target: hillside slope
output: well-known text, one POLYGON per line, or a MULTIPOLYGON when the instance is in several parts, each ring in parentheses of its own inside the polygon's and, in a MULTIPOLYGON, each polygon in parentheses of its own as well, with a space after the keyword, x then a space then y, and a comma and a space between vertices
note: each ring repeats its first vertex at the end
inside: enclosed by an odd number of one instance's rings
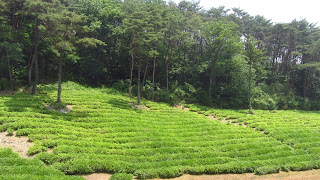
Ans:
MULTIPOLYGON (((0 131, 11 129, 16 130, 16 135, 27 136, 35 145, 29 149, 29 154, 37 154, 34 156, 47 164, 68 174, 73 174, 99 172, 106 172, 110 173, 123 172, 133 174, 141 178, 152 178, 159 177, 166 178, 179 176, 183 174, 209 174, 254 172, 261 174, 276 172, 280 170, 298 170, 318 168, 318 158, 303 148, 296 148, 289 144, 284 142, 273 136, 261 133, 250 128, 220 122, 192 112, 187 112, 172 108, 166 104, 143 101, 147 108, 140 109, 132 108, 132 104, 135 100, 115 92, 111 89, 99 89, 87 88, 71 82, 63 84, 63 101, 72 107, 71 113, 65 113, 50 111, 44 106, 54 102, 56 95, 55 86, 49 85, 40 87, 40 93, 35 96, 31 96, 23 93, 12 96, 0 97, 0 131), (54 150, 48 152, 49 148, 54 150)), ((239 112, 242 116, 247 114, 239 112)))

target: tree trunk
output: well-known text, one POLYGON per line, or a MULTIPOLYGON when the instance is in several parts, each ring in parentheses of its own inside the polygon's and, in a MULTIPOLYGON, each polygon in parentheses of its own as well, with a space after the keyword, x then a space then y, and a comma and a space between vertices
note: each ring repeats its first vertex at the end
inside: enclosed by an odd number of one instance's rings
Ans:
POLYGON ((138 73, 138 80, 137 84, 138 88, 137 86, 138 90, 137 94, 138 96, 138 104, 142 103, 141 102, 141 94, 140 87, 141 89, 140 84, 141 77, 140 79, 141 67, 141 61, 139 57, 138 73))
POLYGON ((61 49, 60 51, 59 65, 58 70, 58 90, 57 103, 61 103, 62 102, 61 100, 61 96, 62 86, 61 88, 62 80, 62 64, 63 56, 63 52, 61 49))
POLYGON ((133 75, 134 61, 134 57, 132 53, 131 54, 130 72, 130 77, 129 88, 128 93, 129 97, 132 97, 132 87, 133 75))
POLYGON ((10 63, 10 59, 9 54, 7 46, 5 49, 7 58, 8 71, 9 75, 10 85, 10 89, 12 96, 14 94, 13 87, 13 83, 12 72, 10 63))
POLYGON ((275 54, 273 54, 272 63, 272 74, 271 83, 272 85, 275 81, 275 60, 276 62, 275 58, 275 54))
POLYGON ((288 48, 288 55, 287 53, 285 60, 286 58, 285 64, 285 68, 286 66, 285 71, 286 80, 287 88, 288 92, 290 92, 291 88, 290 83, 290 62, 289 64, 291 54, 291 50, 292 49, 288 48))
POLYGON ((293 87, 294 85, 295 69, 295 63, 296 62, 292 61, 292 65, 291 76, 290 87, 293 87))
POLYGON ((212 67, 210 72, 209 87, 208 96, 209 94, 209 99, 211 99, 212 92, 213 80, 214 72, 214 68, 212 67))
POLYGON ((147 59, 145 69, 142 83, 142 87, 144 88, 147 74, 148 67, 149 59, 147 59))
POLYGON ((34 64, 33 51, 34 46, 32 46, 30 57, 28 67, 28 88, 31 88, 32 80, 32 68, 34 64))
POLYGON ((154 101, 155 86, 155 77, 156 63, 156 58, 154 58, 153 63, 153 68, 152 83, 152 101, 154 101))
POLYGON ((38 61, 38 55, 37 57, 38 51, 38 42, 40 38, 40 33, 39 28, 40 22, 41 21, 37 20, 35 30, 34 47, 34 53, 33 57, 35 74, 35 78, 32 90, 32 93, 30 94, 34 95, 36 92, 37 86, 39 79, 38 61))
POLYGON ((32 92, 31 94, 34 95, 35 94, 37 89, 37 85, 39 80, 38 65, 38 61, 36 57, 34 60, 34 62, 35 78, 33 85, 32 92))
POLYGON ((168 99, 169 95, 169 64, 167 61, 166 66, 166 96, 168 99))
POLYGON ((252 112, 251 95, 252 93, 252 81, 251 83, 252 79, 252 62, 250 62, 249 71, 249 112, 252 112))
POLYGON ((168 99, 169 95, 169 63, 170 63, 173 52, 173 48, 174 47, 170 46, 170 53, 167 59, 166 64, 166 96, 168 99))
POLYGON ((139 63, 138 64, 138 80, 137 84, 138 88, 137 86, 138 93, 137 91, 138 100, 138 104, 142 103, 141 102, 141 94, 140 87, 141 89, 140 85, 141 77, 140 78, 141 74, 141 60, 142 58, 138 50, 137 49, 135 41, 134 42, 134 49, 136 53, 138 56, 139 63))
POLYGON ((303 99, 305 103, 307 92, 307 69, 305 69, 304 76, 304 84, 303 88, 304 86, 303 91, 303 99))

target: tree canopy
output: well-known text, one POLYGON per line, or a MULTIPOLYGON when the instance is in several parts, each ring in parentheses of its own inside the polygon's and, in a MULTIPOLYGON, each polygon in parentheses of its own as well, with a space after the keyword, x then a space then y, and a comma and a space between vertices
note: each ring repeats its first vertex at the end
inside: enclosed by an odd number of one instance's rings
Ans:
MULTIPOLYGON (((129 95, 138 96, 138 104, 142 97, 156 101, 175 103, 183 101, 224 108, 252 108, 265 109, 295 109, 320 110, 320 27, 304 19, 283 23, 274 23, 261 15, 253 16, 238 8, 228 9, 224 7, 205 9, 200 6, 198 2, 182 1, 178 4, 171 1, 157 0, 37 0, 0 0, 0 90, 10 90, 12 93, 20 87, 30 87, 30 92, 35 95, 38 83, 52 83, 70 80, 98 87, 104 85, 112 86, 122 91, 129 91, 129 95)), ((61 102, 61 86, 59 86, 57 102, 61 102)))

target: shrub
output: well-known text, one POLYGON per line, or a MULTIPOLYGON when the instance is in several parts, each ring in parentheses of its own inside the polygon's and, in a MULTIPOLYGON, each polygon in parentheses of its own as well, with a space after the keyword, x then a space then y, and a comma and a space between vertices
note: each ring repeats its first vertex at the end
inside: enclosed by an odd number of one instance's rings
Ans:
POLYGON ((49 153, 45 152, 42 152, 36 155, 37 159, 39 159, 45 163, 48 164, 53 164, 56 160, 56 158, 54 154, 49 153))
POLYGON ((0 90, 4 90, 9 89, 9 80, 5 78, 1 78, 0 81, 0 90))
POLYGON ((9 126, 8 124, 2 124, 4 125, 0 125, 0 132, 3 132, 7 130, 9 126))
POLYGON ((275 173, 279 173, 280 169, 280 168, 272 166, 262 166, 264 167, 260 167, 256 169, 255 169, 254 173, 258 175, 262 175, 275 173))
POLYGON ((62 103, 56 103, 58 102, 54 103, 53 102, 52 106, 54 109, 59 110, 66 108, 66 104, 62 103))
POLYGON ((43 146, 31 146, 28 150, 28 155, 33 155, 38 153, 47 151, 48 148, 43 146))
POLYGON ((121 80, 117 81, 116 83, 114 83, 112 87, 122 92, 124 92, 128 90, 128 83, 123 80, 121 80))
POLYGON ((10 128, 8 128, 7 131, 7 136, 12 136, 14 132, 14 129, 10 128))
POLYGON ((268 94, 265 92, 259 87, 254 87, 252 91, 252 104, 255 109, 269 110, 273 110, 277 108, 277 104, 275 100, 268 94))
POLYGON ((27 136, 30 132, 32 130, 28 129, 19 129, 16 131, 16 135, 19 136, 27 136))
POLYGON ((131 174, 118 173, 113 175, 112 175, 110 179, 108 180, 132 180, 133 179, 133 175, 131 174))
POLYGON ((210 98, 208 98, 208 93, 204 90, 200 89, 197 93, 196 98, 199 103, 203 105, 210 106, 213 104, 210 98))

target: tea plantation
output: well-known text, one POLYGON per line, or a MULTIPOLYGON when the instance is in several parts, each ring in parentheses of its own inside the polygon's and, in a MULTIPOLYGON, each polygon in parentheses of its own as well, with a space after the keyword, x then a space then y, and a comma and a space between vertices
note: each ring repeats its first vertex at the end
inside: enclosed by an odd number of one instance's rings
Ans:
POLYGON ((15 131, 18 136, 27 136, 35 145, 28 150, 29 155, 35 155, 35 160, 9 159, 18 156, 7 149, 0 149, 1 165, 0 177, 6 168, 15 172, 15 168, 22 168, 23 172, 39 170, 39 176, 56 175, 62 175, 56 169, 70 175, 98 172, 132 174, 142 179, 159 177, 164 178, 176 177, 185 174, 210 174, 254 172, 258 174, 274 173, 280 170, 303 170, 319 168, 320 164, 320 114, 316 112, 284 111, 271 112, 267 111, 256 111, 256 115, 247 115, 245 110, 220 110, 190 105, 191 112, 175 109, 166 104, 147 101, 141 102, 149 108, 136 109, 130 104, 136 101, 114 90, 105 88, 99 89, 88 88, 70 82, 63 84, 63 102, 72 106, 71 112, 63 113, 49 110, 44 106, 54 102, 56 95, 56 87, 52 85, 41 86, 38 95, 31 96, 21 92, 13 96, 0 96, 0 131, 15 131), (248 128, 210 119, 201 114, 211 114, 221 119, 225 117, 236 122, 246 123, 248 128), (14 160, 18 162, 13 169, 10 165, 14 160), (45 169, 40 160, 49 166, 45 169), (3 152, 11 155, 2 157, 3 152), (264 130, 265 135, 258 130, 264 130), (254 131, 254 127, 259 131, 254 131), (44 174, 44 169, 48 171, 44 174))
POLYGON ((76 180, 83 179, 83 178, 75 176, 67 176, 63 174, 63 173, 56 169, 51 167, 45 167, 44 163, 37 159, 22 159, 18 154, 13 152, 12 149, 8 148, 0 148, 0 179, 3 180, 21 180, 34 179, 34 180, 38 179, 53 180, 59 180, 63 179, 68 180, 76 180))

